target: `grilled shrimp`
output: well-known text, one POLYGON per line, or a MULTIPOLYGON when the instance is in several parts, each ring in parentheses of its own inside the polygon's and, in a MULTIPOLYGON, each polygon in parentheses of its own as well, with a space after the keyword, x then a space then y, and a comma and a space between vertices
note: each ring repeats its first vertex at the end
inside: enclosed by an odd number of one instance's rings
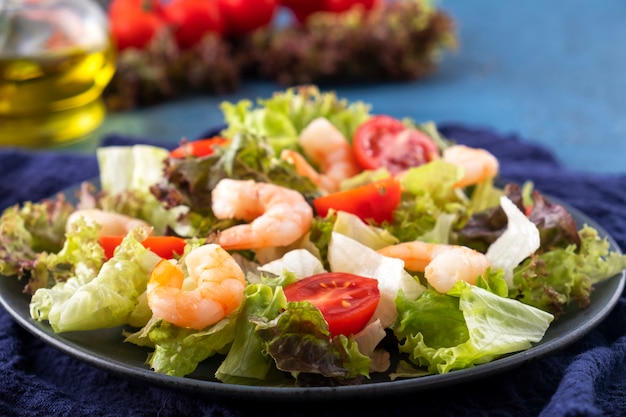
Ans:
POLYGON ((479 275, 483 275, 491 264, 485 255, 468 247, 456 245, 435 244, 419 241, 411 241, 388 246, 376 251, 385 256, 401 259, 405 262, 406 270, 423 272, 426 279, 433 288, 439 292, 444 293, 448 292, 459 279, 474 285, 479 275))
POLYGON ((148 223, 140 219, 137 219, 123 214, 96 209, 79 209, 70 214, 66 223, 66 229, 69 229, 74 222, 81 217, 89 224, 97 224, 101 226, 99 233, 100 236, 120 236, 125 235, 136 226, 141 226, 149 230, 151 229, 148 223))
POLYGON ((240 219, 251 223, 233 226, 220 232, 218 239, 218 243, 227 250, 254 249, 283 246, 293 243, 307 232, 311 225, 313 216, 312 209, 301 194, 294 190, 268 183, 261 183, 250 180, 221 179, 212 192, 212 209, 218 219, 240 219))
POLYGON ((147 298, 149 306, 155 316, 180 327, 190 328, 199 330, 216 323, 234 311, 241 305, 245 288, 245 282, 244 273, 237 263, 223 248, 215 244, 206 244, 195 249, 187 254, 184 261, 189 275, 195 286, 188 290, 183 289, 184 277, 183 271, 171 261, 163 260, 152 271, 147 288, 147 298))
POLYGON ((281 157, 293 163, 298 173, 309 178, 320 188, 328 192, 338 191, 342 180, 352 177, 360 172, 360 168, 357 163, 349 142, 340 131, 325 118, 320 117, 312 121, 300 134, 299 143, 308 158, 319 167, 319 172, 314 169, 301 154, 291 150, 282 151, 281 157))
POLYGON ((463 177, 454 186, 460 188, 470 185, 476 184, 488 178, 492 178, 496 177, 499 171, 499 164, 497 158, 486 150, 478 148, 473 148, 462 145, 456 145, 446 148, 443 152, 443 159, 448 162, 463 168, 463 177))

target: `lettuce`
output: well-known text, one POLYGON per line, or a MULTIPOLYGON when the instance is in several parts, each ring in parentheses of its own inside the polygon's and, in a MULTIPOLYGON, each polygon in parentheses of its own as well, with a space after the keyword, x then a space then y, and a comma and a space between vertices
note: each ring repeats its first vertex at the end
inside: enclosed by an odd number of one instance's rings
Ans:
POLYGON ((126 324, 138 301, 138 297, 145 291, 151 270, 161 258, 144 247, 141 242, 145 237, 145 230, 136 227, 127 235, 116 252, 113 258, 103 264, 94 277, 93 270, 87 270, 49 288, 40 288, 34 293, 30 305, 30 314, 33 319, 40 321, 47 320, 55 333, 113 327, 126 324))
POLYGON ((340 380, 352 379, 361 376, 369 377, 370 358, 359 352, 357 343, 343 335, 339 335, 331 338, 328 329, 328 325, 319 310, 308 301, 288 303, 284 311, 273 320, 256 317, 254 321, 257 325, 256 333, 266 342, 266 349, 268 353, 274 360, 278 369, 285 372, 289 372, 296 377, 297 383, 302 385, 303 374, 312 374, 340 380))
POLYGON ((238 316, 235 331, 235 337, 226 357, 216 372, 215 377, 223 382, 228 383, 247 385, 267 384, 266 379, 272 379, 273 374, 274 362, 266 352, 265 342, 256 332, 256 323, 252 321, 254 317, 262 317, 268 320, 274 319, 280 312, 286 308, 287 302, 281 287, 275 289, 263 284, 251 284, 246 287, 244 304, 238 316))
POLYGON ((118 212, 147 221, 154 229, 156 234, 163 235, 169 227, 175 230, 180 227, 177 220, 184 208, 173 208, 169 210, 151 193, 150 187, 163 179, 164 162, 169 154, 168 150, 160 147, 144 145, 135 145, 97 148, 97 156, 100 173, 100 181, 103 194, 99 199, 98 203, 104 210, 118 212))
POLYGON ((234 338, 235 333, 236 320, 235 316, 229 316, 203 330, 197 330, 178 327, 161 319, 150 321, 143 333, 147 332, 150 341, 154 344, 155 350, 148 356, 148 362, 152 368, 156 372, 174 376, 185 376, 195 371, 199 363, 216 354, 225 352, 234 338))
POLYGON ((345 100, 341 100, 333 92, 323 93, 315 86, 303 86, 276 93, 269 99, 259 99, 256 109, 251 101, 243 100, 236 103, 222 103, 221 108, 228 127, 221 134, 228 138, 232 138, 241 133, 250 133, 257 136, 268 137, 272 146, 277 153, 286 148, 297 148, 298 135, 310 122, 319 117, 323 117, 329 120, 350 142, 358 126, 369 117, 369 106, 359 102, 349 103, 345 100))
POLYGON ((525 259, 535 252, 540 246, 540 233, 537 227, 519 209, 511 200, 504 196, 500 199, 501 206, 507 217, 507 226, 504 232, 488 248, 486 255, 494 268, 501 268, 504 272, 504 277, 509 287, 513 287, 513 270, 525 259))
POLYGON ((401 342, 400 351, 409 355, 409 360, 415 365, 427 368, 430 373, 445 373, 455 370, 467 368, 491 361, 503 355, 527 349, 542 339, 554 316, 541 310, 512 299, 498 296, 485 289, 459 281, 448 294, 437 294, 432 290, 427 290, 417 299, 413 301, 401 295, 397 299, 399 315, 393 330, 401 342))
POLYGON ((564 307, 573 301, 580 307, 584 307, 590 303, 589 297, 592 291, 592 285, 614 276, 626 268, 626 257, 610 249, 610 244, 607 239, 601 239, 596 229, 585 225, 579 232, 580 248, 573 244, 561 249, 556 249, 532 256, 515 269, 513 278, 514 286, 510 296, 530 305, 540 308, 557 316, 563 313, 564 307))
POLYGON ((7 276, 28 277, 28 281, 23 291, 32 295, 37 289, 48 286, 49 276, 45 259, 45 255, 48 251, 53 253, 62 249, 65 241, 65 227, 67 219, 74 209, 73 205, 66 201, 62 194, 55 199, 47 199, 39 203, 26 202, 22 207, 16 205, 5 209, 0 217, 0 274, 7 276))

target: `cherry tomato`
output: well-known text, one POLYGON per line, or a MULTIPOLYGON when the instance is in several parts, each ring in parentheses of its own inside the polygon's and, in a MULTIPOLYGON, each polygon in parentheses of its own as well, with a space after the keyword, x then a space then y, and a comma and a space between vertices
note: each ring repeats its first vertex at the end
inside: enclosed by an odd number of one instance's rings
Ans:
POLYGON ((216 146, 220 146, 228 141, 224 138, 220 137, 215 137, 211 138, 207 138, 185 143, 170 152, 169 157, 181 159, 188 156, 199 157, 207 156, 213 154, 216 146))
POLYGON ((226 26, 225 33, 229 35, 243 35, 266 26, 271 22, 278 7, 278 0, 217 0, 226 26))
POLYGON ((313 205, 318 215, 325 217, 330 209, 348 212, 356 215, 364 221, 372 220, 379 224, 385 221, 391 221, 393 217, 393 213, 399 204, 401 197, 401 186, 399 182, 393 178, 388 178, 351 189, 328 194, 317 198, 313 200, 313 205))
POLYGON ((353 138, 353 147, 357 161, 363 169, 377 169, 383 167, 394 175, 409 168, 421 165, 439 157, 439 149, 433 140, 426 134, 416 129, 407 128, 400 120, 384 115, 372 117, 358 127, 353 138))
POLYGON ((292 11, 297 21, 301 23, 305 22, 308 17, 315 12, 323 10, 323 0, 279 0, 279 4, 282 5, 292 11))
POLYGON ((340 272, 327 272, 308 277, 291 284, 283 290, 288 301, 309 301, 319 309, 329 326, 329 331, 332 336, 340 334, 347 335, 353 334, 363 329, 373 315, 378 305, 380 298, 377 280, 340 272))
POLYGON ((373 9, 378 2, 378 0, 323 0, 322 5, 322 10, 337 13, 345 12, 358 5, 363 6, 365 10, 369 10, 373 9))
POLYGON ((166 20, 173 25, 174 32, 178 45, 183 49, 187 49, 193 46, 197 43, 208 33, 214 33, 221 36, 224 32, 225 26, 222 15, 217 2, 208 0, 172 0, 163 7, 163 14, 166 20))
POLYGON ((128 0, 116 0, 111 3, 108 13, 112 36, 114 39, 118 50, 122 51, 129 48, 135 48, 139 49, 143 48, 150 42, 157 32, 165 26, 165 22, 159 14, 160 7, 156 1, 128 0))
MULTIPOLYGON (((143 246, 160 256, 160 257, 169 259, 173 258, 175 254, 181 255, 185 247, 186 241, 180 238, 172 236, 150 236, 142 242, 143 246)), ((106 259, 110 259, 113 255, 115 250, 121 243, 125 236, 101 236, 99 239, 100 243, 104 249, 106 259)))

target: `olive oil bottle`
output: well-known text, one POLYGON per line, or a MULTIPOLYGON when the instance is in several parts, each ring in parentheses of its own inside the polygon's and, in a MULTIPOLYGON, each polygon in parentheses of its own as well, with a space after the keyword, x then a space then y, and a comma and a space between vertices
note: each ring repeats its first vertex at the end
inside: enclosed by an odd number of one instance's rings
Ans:
POLYGON ((50 147, 81 139, 101 125, 105 117, 106 110, 101 98, 104 89, 114 74, 116 57, 108 31, 106 18, 99 5, 83 0, 9 0, 7 10, 0 10, 0 42, 0 146, 50 147))

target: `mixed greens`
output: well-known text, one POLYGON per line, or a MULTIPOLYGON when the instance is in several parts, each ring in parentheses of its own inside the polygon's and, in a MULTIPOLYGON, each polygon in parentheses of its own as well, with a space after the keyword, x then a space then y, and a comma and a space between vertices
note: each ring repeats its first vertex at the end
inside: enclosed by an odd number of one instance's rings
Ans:
MULTIPOLYGON (((184 252, 176 255, 179 260, 239 221, 217 219, 211 208, 213 187, 224 177, 276 184, 299 192, 310 202, 326 194, 279 154, 285 149, 299 150, 298 135, 314 119, 325 117, 350 141, 361 124, 372 116, 368 104, 347 102, 310 86, 282 91, 267 99, 222 104, 226 127, 221 135, 228 141, 205 156, 172 157, 167 150, 149 146, 101 148, 98 152, 101 188, 83 183, 73 203, 62 196, 6 209, 0 218, 0 273, 3 279, 24 279, 24 292, 31 294, 30 312, 33 320, 47 321, 55 332, 81 331, 120 326, 120 342, 132 343, 150 350, 145 362, 156 372, 179 376, 190 375, 205 358, 219 357, 222 361, 214 377, 223 383, 283 386, 341 385, 366 383, 375 373, 388 379, 407 378, 468 368, 532 347, 571 303, 586 307, 594 284, 616 275, 626 267, 626 259, 587 224, 579 229, 565 207, 549 201, 529 184, 498 186, 491 177, 469 187, 454 188, 462 169, 438 159, 407 170, 401 178, 402 194, 390 220, 377 224, 361 220, 356 214, 332 209, 324 217, 317 215, 305 236, 289 246, 231 252, 247 276, 242 306, 215 324, 199 330, 179 327, 152 314, 145 293, 152 270, 163 258, 141 244, 147 233, 143 228, 132 228, 109 259, 99 240, 99 225, 79 220, 66 227, 69 216, 77 209, 94 208, 125 214, 150 223, 153 235, 174 235, 186 240, 184 252), (380 298, 374 314, 365 327, 354 334, 332 334, 322 311, 309 301, 288 301, 284 289, 304 278, 330 271, 377 279, 380 298), (492 266, 472 284, 459 279, 449 292, 438 292, 425 280, 423 273, 407 270, 403 261, 380 254, 377 250, 396 243, 416 240, 443 245, 464 245, 486 254, 492 266)), ((345 190, 391 176, 384 170, 365 171, 341 183, 345 190)), ((405 124, 430 136, 441 150, 454 143, 441 136, 433 124, 404 120, 405 124)))

